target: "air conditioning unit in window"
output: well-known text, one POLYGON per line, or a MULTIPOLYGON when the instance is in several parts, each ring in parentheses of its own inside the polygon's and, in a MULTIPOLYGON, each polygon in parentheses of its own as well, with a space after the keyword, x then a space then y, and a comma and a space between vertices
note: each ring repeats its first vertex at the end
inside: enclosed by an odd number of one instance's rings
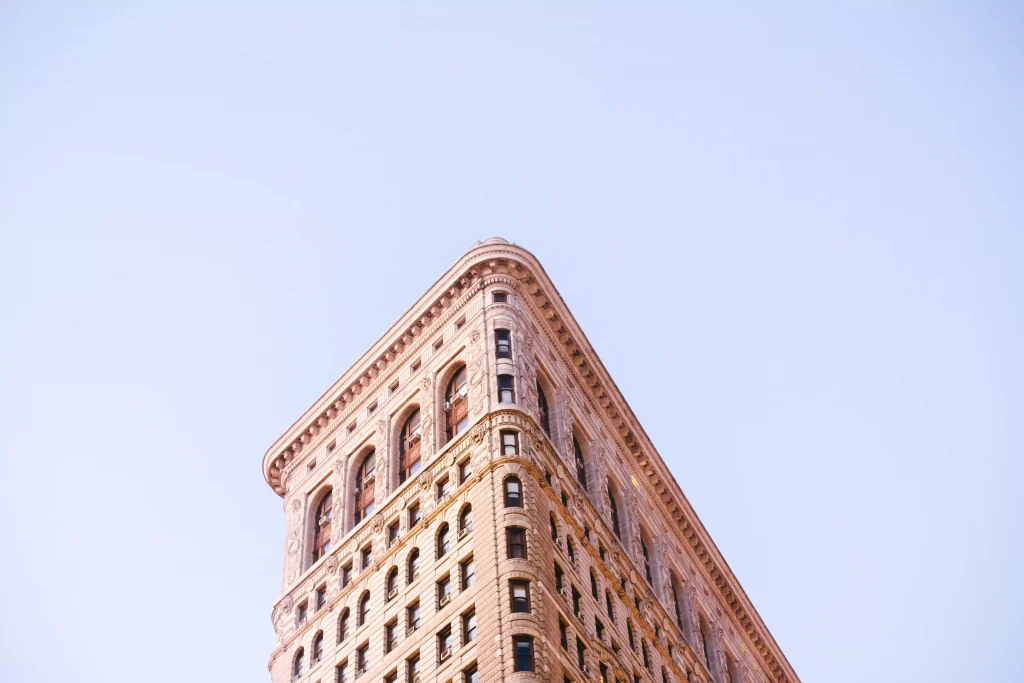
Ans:
POLYGON ((408 437, 408 442, 410 446, 420 441, 422 437, 421 433, 419 429, 411 433, 408 437))
POLYGON ((584 622, 584 617, 582 612, 581 611, 575 613, 576 618, 582 623, 584 622))
POLYGON ((442 607, 446 605, 450 602, 451 598, 451 593, 447 594, 443 594, 440 598, 439 601, 439 606, 442 607))
POLYGON ((388 592, 387 597, 389 601, 394 599, 398 594, 398 590, 397 588, 393 588, 392 590, 388 592))
POLYGON ((564 550, 564 544, 563 539, 559 538, 555 540, 555 542, 556 546, 564 550))
POLYGON ((563 597, 568 598, 570 597, 570 593, 569 589, 565 586, 561 587, 563 588, 558 589, 558 594, 562 596, 563 597))
POLYGON ((590 675, 591 671, 588 665, 584 665, 581 670, 585 674, 590 675))
POLYGON ((445 648, 441 651, 439 659, 443 662, 444 661, 451 657, 452 653, 452 649, 450 646, 445 648))
POLYGON ((467 528, 463 528, 458 531, 458 539, 460 540, 465 538, 468 534, 470 530, 470 529, 467 528))
POLYGON ((331 518, 330 517, 326 515, 322 515, 318 520, 318 524, 322 527, 331 522, 331 518))

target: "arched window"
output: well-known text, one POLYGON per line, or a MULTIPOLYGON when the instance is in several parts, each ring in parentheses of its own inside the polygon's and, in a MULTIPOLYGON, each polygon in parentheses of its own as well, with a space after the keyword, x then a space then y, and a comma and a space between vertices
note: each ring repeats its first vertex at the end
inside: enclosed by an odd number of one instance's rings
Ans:
POLYGON ((599 597, 598 592, 598 587, 595 573, 592 568, 590 571, 590 579, 592 594, 596 601, 599 597))
POLYGON ((575 435, 573 437, 573 443, 577 476, 579 482, 585 490, 587 489, 586 466, 581 447, 575 435))
POLYGON ((571 539, 567 538, 566 541, 566 545, 567 553, 571 563, 575 566, 575 560, 574 547, 571 539))
POLYGON ((547 398, 538 379, 536 385, 538 400, 538 408, 540 416, 540 424, 547 435, 550 436, 549 410, 547 398))
POLYGON ((407 562, 407 583, 411 583, 417 579, 419 574, 419 550, 415 547, 409 554, 407 562))
POLYGON ((297 678, 303 675, 305 667, 304 649, 300 647, 296 652, 293 664, 293 676, 297 678))
POLYGON ((472 509, 471 505, 465 506, 460 514, 459 521, 459 535, 462 536, 472 531, 473 523, 472 509))
POLYGON ((465 430, 469 422, 468 390, 466 366, 462 365, 456 372, 448 383, 445 393, 445 402, 444 406, 446 421, 446 439, 450 440, 459 433, 465 430))
POLYGON ((314 544, 312 561, 316 562, 323 557, 330 551, 331 545, 332 497, 332 492, 329 488, 323 495, 315 510, 314 529, 314 544))
POLYGON ((358 621, 360 626, 366 624, 370 614, 370 592, 366 591, 359 600, 358 607, 358 621))
POLYGON ((323 645, 324 635, 322 631, 314 637, 312 651, 312 661, 317 662, 321 661, 323 657, 324 646, 323 645))
POLYGON ((354 523, 357 524, 371 514, 374 509, 375 483, 375 451, 372 450, 364 456, 356 474, 354 501, 354 523))
POLYGON ((341 643, 347 638, 350 612, 347 608, 340 615, 338 623, 338 642, 341 643))
POLYGON ((648 583, 653 585, 650 556, 647 545, 643 538, 641 538, 641 546, 645 571, 646 576, 648 583))
POLYGON ((613 531, 617 538, 621 539, 621 529, 617 502, 613 487, 609 482, 608 492, 609 498, 610 512, 613 531))
POLYGON ((558 537, 558 531, 557 526, 554 515, 550 513, 549 517, 551 536, 552 541, 557 541, 558 537))
POLYGON ((386 583, 386 601, 389 601, 397 597, 398 589, 398 567, 392 567, 387 576, 386 583))
POLYGON ((521 482, 519 478, 515 476, 509 476, 504 481, 504 499, 505 507, 522 507, 521 482))
POLYGON ((404 482, 420 470, 421 460, 420 456, 421 448, 421 437, 420 412, 417 407, 409 416, 404 423, 400 434, 399 445, 399 476, 400 482, 404 482))
POLYGON ((496 359, 511 359, 511 334, 509 330, 505 329, 495 329, 496 359))
POLYGON ((447 554, 450 548, 449 535, 449 527, 447 523, 441 525, 437 537, 437 557, 439 558, 447 554))

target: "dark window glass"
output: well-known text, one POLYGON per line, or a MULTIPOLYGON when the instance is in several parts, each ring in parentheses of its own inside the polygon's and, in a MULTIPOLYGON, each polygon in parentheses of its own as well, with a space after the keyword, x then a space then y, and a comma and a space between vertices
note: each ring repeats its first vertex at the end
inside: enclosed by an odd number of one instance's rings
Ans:
POLYGON ((512 375, 498 375, 498 397, 499 403, 511 403, 515 402, 514 387, 514 379, 512 375))
POLYGON ((544 392, 538 380, 536 387, 538 396, 538 408, 540 416, 540 422, 542 427, 546 434, 550 436, 549 413, 548 403, 544 392))
POLYGON ((526 559, 527 553, 525 531, 522 527, 509 527, 506 529, 507 543, 507 554, 509 558, 526 559))
POLYGON ((502 431, 501 433, 502 450, 502 454, 508 456, 513 456, 519 454, 518 441, 518 432, 512 431, 502 431))
POLYGON ((501 329, 495 330, 496 356, 499 359, 507 359, 511 358, 511 335, 509 330, 501 329))
POLYGON ((509 582, 510 590, 511 611, 514 613, 530 613, 529 581, 523 580, 513 580, 509 582))
POLYGON ((522 507, 521 490, 521 482, 519 478, 515 476, 510 476, 504 480, 504 489, 505 507, 522 507))
POLYGON ((519 672, 532 672, 534 669, 533 642, 533 638, 529 636, 514 636, 514 671, 519 672))

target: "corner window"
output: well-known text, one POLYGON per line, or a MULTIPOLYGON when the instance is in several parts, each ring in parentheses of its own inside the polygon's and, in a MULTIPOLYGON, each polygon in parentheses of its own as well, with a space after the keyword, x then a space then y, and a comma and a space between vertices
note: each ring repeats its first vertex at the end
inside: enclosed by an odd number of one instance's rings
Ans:
POLYGON ((354 524, 357 524, 374 512, 375 502, 375 453, 372 449, 363 458, 356 474, 354 498, 354 524))
POLYGON ((508 294, 505 292, 493 292, 492 299, 493 303, 507 303, 508 299, 508 294))
POLYGON ((529 581, 525 580, 511 580, 509 583, 511 612, 516 613, 530 613, 529 581))
POLYGON ((515 476, 509 476, 504 481, 504 499, 505 507, 522 507, 521 486, 521 482, 519 478, 515 476))
POLYGON ((506 456, 511 456, 518 455, 519 451, 518 442, 518 432, 508 430, 504 430, 500 432, 502 448, 502 454, 506 456))
POLYGON ((401 484, 419 472, 421 465, 421 433, 420 412, 417 407, 404 422, 399 439, 399 478, 401 484))
POLYGON ((534 669, 534 655, 533 640, 532 636, 518 635, 513 637, 513 644, 514 656, 513 663, 515 672, 532 672, 534 669))
POLYGON ((495 329, 496 359, 511 359, 511 334, 509 330, 505 329, 495 329))
POLYGON ((328 490, 321 498, 316 508, 314 522, 314 547, 312 561, 316 562, 327 554, 331 548, 331 529, 333 500, 332 491, 328 490))
POLYGON ((437 541, 437 557, 440 558, 447 554, 450 548, 449 533, 449 528, 447 524, 443 524, 438 532, 437 541))
POLYGON ((521 527, 506 527, 507 553, 507 557, 511 559, 527 559, 527 549, 525 533, 525 529, 521 527))
POLYGON ((547 399, 539 381, 536 384, 538 399, 538 410, 540 417, 541 426, 545 433, 550 437, 549 410, 547 399))
POLYGON ((498 375, 498 397, 499 403, 515 403, 514 383, 514 379, 512 375, 498 375))

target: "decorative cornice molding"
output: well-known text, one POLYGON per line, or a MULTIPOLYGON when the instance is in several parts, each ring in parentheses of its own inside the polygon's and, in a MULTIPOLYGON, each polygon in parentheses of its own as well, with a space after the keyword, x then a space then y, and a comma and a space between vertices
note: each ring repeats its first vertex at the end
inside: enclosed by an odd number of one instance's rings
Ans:
POLYGON ((272 446, 264 458, 264 472, 270 485, 283 496, 282 475, 286 464, 301 454, 326 427, 344 410, 362 402, 361 392, 383 381, 374 382, 388 366, 407 360, 409 347, 423 345, 426 330, 440 317, 451 318, 453 302, 458 309, 483 287, 485 278, 502 275, 529 305, 523 307, 567 367, 573 368, 572 379, 580 397, 584 397, 610 434, 618 438, 617 446, 649 494, 662 504, 657 513, 676 530, 721 600, 764 663, 766 672, 779 683, 795 683, 799 680, 690 505, 645 432, 539 262, 527 251, 513 245, 493 243, 474 247, 453 265, 422 298, 272 446))

